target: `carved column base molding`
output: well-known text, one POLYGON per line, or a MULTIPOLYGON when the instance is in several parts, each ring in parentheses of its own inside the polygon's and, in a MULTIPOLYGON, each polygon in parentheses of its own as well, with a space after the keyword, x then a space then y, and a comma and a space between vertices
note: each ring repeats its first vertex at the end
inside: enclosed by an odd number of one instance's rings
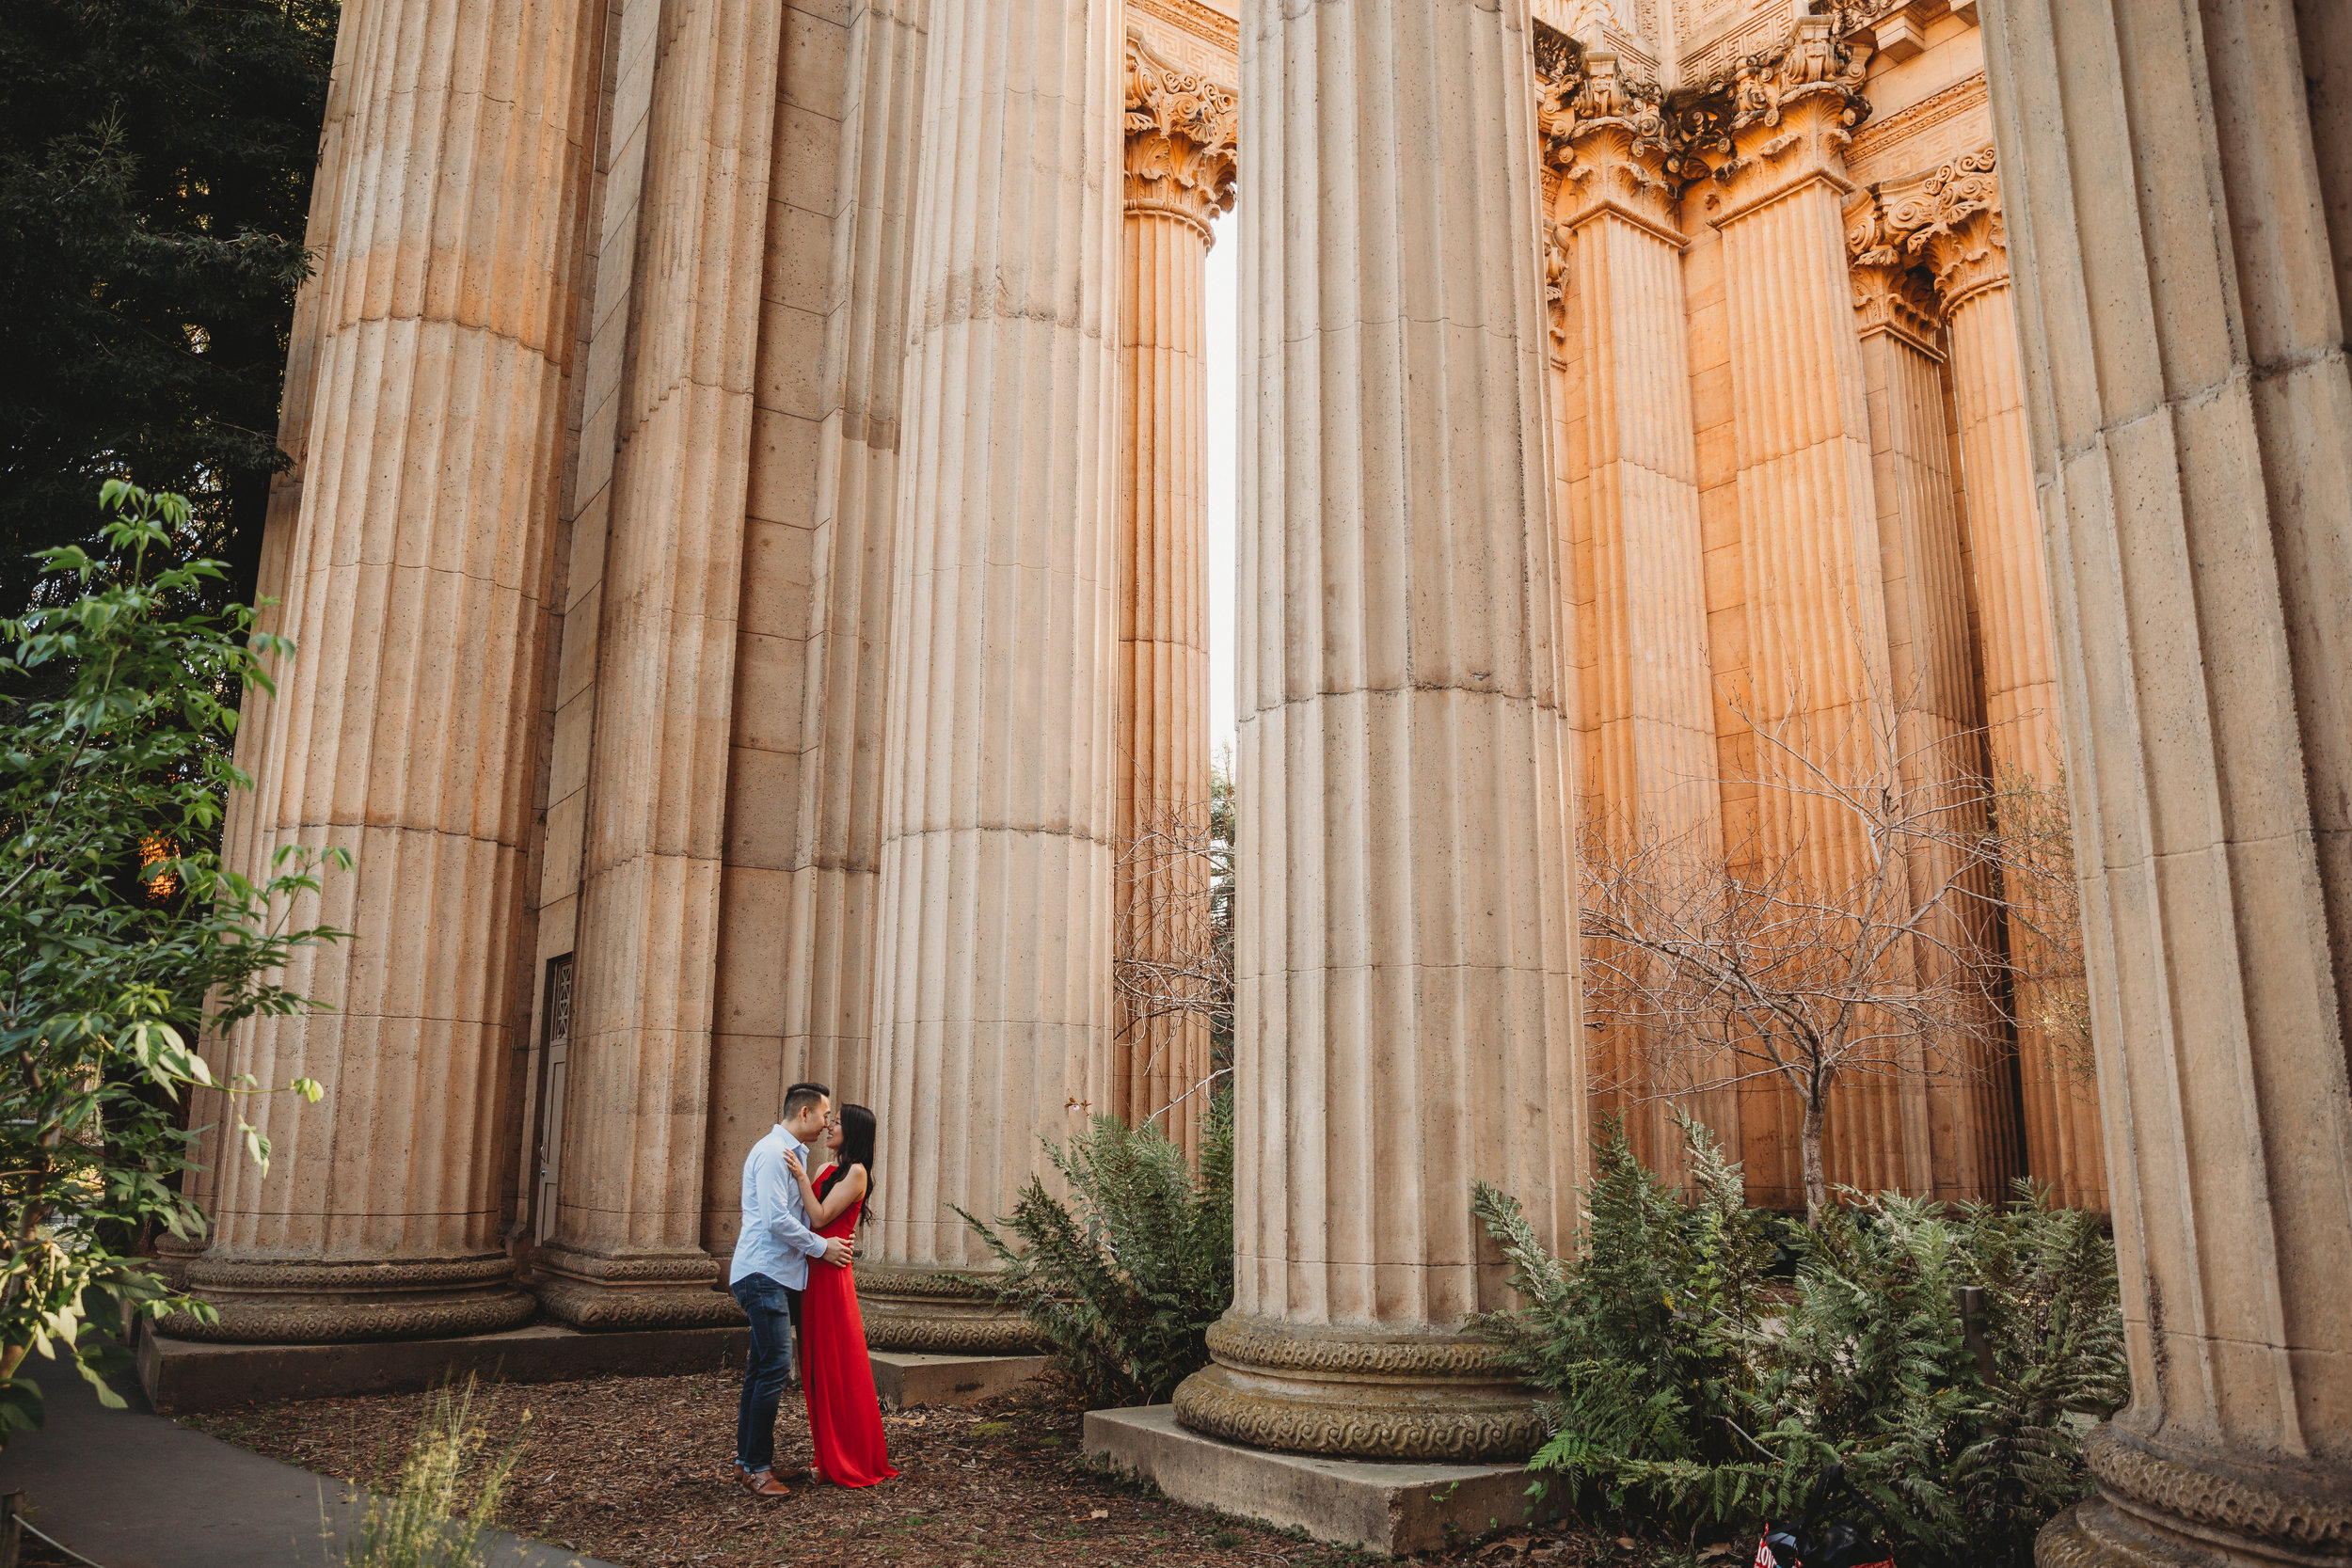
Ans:
POLYGON ((1527 1391, 1502 1367, 1491 1347, 1476 1339, 1425 1335, 1384 1335, 1374 1329, 1305 1327, 1229 1316, 1211 1328, 1207 1342, 1216 1364, 1185 1380, 1173 1395, 1176 1418, 1192 1431, 1253 1447, 1331 1456, 1471 1463, 1524 1459, 1540 1445, 1545 1434, 1527 1391))
POLYGON ((701 1250, 603 1256, 552 1248, 539 1251, 532 1288, 548 1313, 564 1322, 583 1330, 632 1330, 733 1325, 744 1322, 740 1308, 723 1284, 717 1261, 701 1250))
POLYGON ((956 1275, 981 1272, 880 1266, 858 1268, 857 1282, 861 1312, 869 1349, 909 1354, 1036 1354, 1048 1347, 1027 1320, 991 1302, 959 1281, 956 1275))
POLYGON ((2110 1424, 2095 1431, 2084 1445, 2087 1461, 2101 1494, 2051 1521, 2036 1543, 2037 1568, 2090 1568, 2094 1564, 2201 1564, 2253 1559, 2312 1568, 2352 1568, 2352 1478, 2288 1461, 2259 1468, 2211 1454, 2167 1454, 2110 1424))
POLYGON ((537 1303, 514 1284, 512 1261, 502 1253, 477 1257, 382 1262, 321 1262, 212 1261, 199 1255, 186 1268, 186 1291, 218 1308, 219 1322, 206 1323, 188 1312, 170 1314, 159 1323, 160 1332, 175 1338, 241 1343, 325 1343, 462 1336, 497 1332, 521 1325, 535 1315, 537 1303))

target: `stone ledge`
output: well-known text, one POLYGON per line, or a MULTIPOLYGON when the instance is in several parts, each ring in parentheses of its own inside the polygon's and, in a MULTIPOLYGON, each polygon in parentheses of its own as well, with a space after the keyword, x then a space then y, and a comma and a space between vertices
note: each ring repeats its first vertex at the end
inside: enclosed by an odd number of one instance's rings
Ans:
POLYGON ((1531 1478, 1518 1465, 1457 1465, 1324 1459, 1252 1449, 1194 1433, 1176 1424, 1171 1404, 1087 1413, 1083 1447, 1089 1458, 1152 1481, 1172 1500, 1306 1532, 1316 1539, 1395 1556, 1438 1548, 1453 1541, 1543 1516, 1543 1505, 1526 1495, 1531 1478))
POLYGON ((169 1413, 209 1410, 259 1401, 413 1392, 468 1373, 516 1385, 611 1375, 651 1376, 695 1372, 743 1365, 748 1329, 723 1327, 589 1333, 554 1323, 538 1323, 501 1333, 368 1343, 251 1344, 183 1340, 150 1332, 141 1336, 137 1350, 139 1378, 157 1412, 169 1413))
POLYGON ((868 1354, 881 1407, 888 1411, 972 1404, 1009 1391, 1047 1370, 1047 1356, 985 1356, 875 1352, 868 1354))

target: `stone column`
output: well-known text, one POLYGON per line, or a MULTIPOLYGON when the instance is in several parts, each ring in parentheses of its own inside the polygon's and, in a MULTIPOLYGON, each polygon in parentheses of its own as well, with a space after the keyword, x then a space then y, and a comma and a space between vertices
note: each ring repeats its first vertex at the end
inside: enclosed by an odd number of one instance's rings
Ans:
POLYGON ((208 1194, 215 1242, 190 1270, 190 1289, 221 1307, 215 1326, 175 1318, 169 1332, 215 1338, 306 1341, 493 1331, 531 1317, 501 1237, 499 1137, 511 1036, 531 1007, 515 988, 548 576, 573 305, 571 281, 603 8, 569 0, 458 1, 423 14, 380 0, 346 8, 338 46, 337 106, 313 220, 325 265, 298 314, 288 413, 307 408, 304 475, 263 553, 277 626, 300 645, 276 699, 248 705, 238 754, 258 784, 229 838, 228 863, 259 881, 281 845, 344 846, 357 860, 299 914, 353 931, 353 941, 300 955, 285 981, 335 1010, 247 1023, 229 1045, 227 1068, 272 1084, 308 1073, 326 1085, 318 1107, 270 1097, 247 1112, 276 1145, 267 1178, 230 1148, 217 1150, 208 1194))
MULTIPOLYGON (((1588 736, 1580 806, 1593 814, 1583 826, 1629 847, 1649 833, 1703 857, 1721 856, 1723 838, 1682 261, 1676 182, 1662 168, 1662 105, 1656 83, 1628 79, 1615 54, 1587 46, 1539 110, 1549 159, 1559 178, 1549 214, 1565 245, 1560 286, 1580 372, 1566 379, 1570 531, 1588 555, 1583 587, 1591 608, 1580 726, 1588 736)), ((1586 1034, 1596 1091, 1625 1104, 1637 1148, 1654 1170, 1679 1171, 1681 1142, 1660 1099, 1677 1081, 1661 1077, 1641 1038, 1586 1034)), ((1737 1094, 1710 1089, 1685 1101, 1725 1136, 1737 1137, 1737 1094)), ((1676 1073, 1686 1084, 1723 1075, 1687 1062, 1676 1073)))
MULTIPOLYGON (((1859 94, 1867 51, 1835 35, 1833 17, 1803 16, 1785 45, 1741 61, 1728 109, 1730 145, 1707 208, 1721 235, 1727 301, 1740 530, 1751 666, 1742 699, 1756 726, 1774 729, 1820 768, 1850 779, 1865 778, 1892 761, 1892 689, 1865 374, 1852 305, 1843 207, 1851 191, 1841 155, 1851 129, 1868 110, 1859 94)), ((1776 864, 1793 855, 1798 873, 1824 891, 1853 887, 1868 851, 1849 812, 1773 780, 1795 771, 1787 757, 1751 739, 1759 853, 1776 864)), ((1829 1180, 1877 1188, 1912 1185, 1903 1094, 1887 1076, 1851 1073, 1838 1085, 1824 1143, 1829 1180)), ((1794 1159, 1796 1108, 1788 1106, 1788 1134, 1774 1141, 1794 1159)), ((1751 1104, 1750 1132, 1767 1132, 1763 1108, 1751 1104)))
MULTIPOLYGON (((1879 202, 1865 196, 1848 233, 1855 257, 1851 293, 1860 334, 1887 630, 1887 667, 1898 776, 1918 809, 1936 812, 1947 832, 1979 832, 1985 825, 1977 787, 1983 768, 1966 581, 1944 389, 1945 361, 1932 286, 1875 222, 1879 202)), ((2015 1120, 2005 1063, 1990 1046, 1999 1021, 1986 997, 1969 1033, 1918 1048, 1899 1086, 1903 1143, 1869 1166, 1883 1184, 1947 1200, 2003 1200, 2017 1162, 2015 1120)), ((1911 947, 1909 961, 1922 977, 1947 974, 1960 953, 1988 962, 1992 927, 1984 912, 1997 891, 1986 878, 1969 904, 1947 906, 1935 930, 1911 947)), ((1914 897, 1948 880, 1963 861, 1955 845, 1931 842, 1915 846, 1911 861, 1914 897)))
POLYGON ((827 324, 811 605, 800 789, 800 842, 793 860, 781 974, 788 1074, 832 1085, 838 1099, 866 1102, 869 1078, 891 578, 899 489, 899 404, 920 149, 917 119, 930 0, 861 0, 850 24, 851 117, 845 126, 832 261, 834 304, 827 324))
POLYGON ((2352 263, 2344 90, 2352 53, 2340 7, 2004 0, 1984 8, 2005 217, 2015 270, 2026 413, 2056 621, 2057 659, 2081 871, 2100 1093, 2133 1384, 2132 1402, 2086 1443, 2098 1495, 2052 1521, 2036 1548, 2040 1564, 2345 1564, 2352 1557, 2352 1117, 2345 1020, 2352 1012, 2352 380, 2344 342, 2352 263))
MULTIPOLYGON (((2065 766, 2049 594, 2035 501, 2009 259, 1998 202, 1994 150, 1989 146, 1940 168, 1890 212, 1911 253, 1924 257, 1935 274, 1947 329, 1979 625, 1987 749, 1997 776, 2027 776, 2047 788, 2059 785, 2065 766)), ((2036 1022, 2043 1008, 2029 989, 2018 996, 2018 1051, 2026 1167, 2064 1205, 2105 1211, 2109 1204, 2096 1091, 2084 1063, 2036 1022)), ((2013 922, 2009 949, 2014 954, 2028 938, 2013 922)))
POLYGON ((969 0, 933 12, 923 119, 890 670, 872 1091, 881 1124, 879 1229, 859 1280, 874 1349, 993 1351, 1029 1344, 1027 1327, 962 1298, 936 1276, 990 1261, 956 1209, 993 1221, 1045 1164, 1039 1138, 1064 1139, 1108 1101, 1117 511, 1115 432, 1120 82, 1119 8, 1088 0, 969 0))
POLYGON ((1200 990, 1200 959, 1208 943, 1209 752, 1202 276, 1214 215, 1232 208, 1238 107, 1234 93, 1163 58, 1131 28, 1125 55, 1125 213, 1120 301, 1121 505, 1118 544, 1118 827, 1114 895, 1119 964, 1142 1005, 1115 996, 1113 1077, 1108 1107, 1137 1126, 1152 1118, 1188 1153, 1196 1148, 1209 1067, 1208 1017, 1184 1006, 1200 990))
POLYGON ((1548 487, 1534 90, 1525 5, 1456 0, 1369 0, 1357 6, 1252 7, 1242 54, 1248 135, 1243 344, 1249 378, 1241 489, 1237 1270, 1234 1306, 1209 1336, 1215 1363, 1178 1388, 1175 1414, 1190 1429, 1256 1446, 1341 1455, 1470 1460, 1526 1453, 1541 1437, 1530 1402, 1459 1319, 1506 1299, 1502 1272, 1470 1211, 1474 1180, 1514 1192, 1552 1244, 1566 1245, 1584 1154, 1565 729, 1558 689, 1560 598, 1548 487))
POLYGON ((781 40, 779 10, 758 0, 694 0, 664 7, 632 1, 622 8, 614 120, 632 129, 608 184, 597 318, 626 331, 607 494, 575 527, 604 531, 600 592, 574 614, 594 616, 595 717, 588 755, 577 966, 554 1238, 536 1254, 540 1300, 554 1314, 583 1328, 644 1328, 740 1321, 732 1298, 710 1289, 716 1265, 701 1241, 719 896, 762 266, 781 40))

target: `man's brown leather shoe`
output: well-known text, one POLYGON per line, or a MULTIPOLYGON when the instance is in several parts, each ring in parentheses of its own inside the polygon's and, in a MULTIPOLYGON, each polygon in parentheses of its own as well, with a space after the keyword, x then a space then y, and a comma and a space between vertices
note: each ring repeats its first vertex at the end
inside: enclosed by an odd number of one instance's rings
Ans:
POLYGON ((735 1474, 739 1483, 755 1496, 780 1497, 789 1497, 792 1494, 790 1489, 776 1480, 771 1471, 748 1472, 739 1468, 735 1474))

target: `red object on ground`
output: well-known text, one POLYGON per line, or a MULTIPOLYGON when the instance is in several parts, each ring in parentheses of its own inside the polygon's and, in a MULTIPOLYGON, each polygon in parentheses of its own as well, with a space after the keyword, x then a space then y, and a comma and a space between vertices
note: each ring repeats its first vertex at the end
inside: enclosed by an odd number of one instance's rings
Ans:
MULTIPOLYGON (((817 1466, 826 1480, 845 1487, 868 1487, 899 1474, 890 1465, 851 1269, 812 1259, 803 1303, 801 1362, 817 1466)), ((861 1199, 818 1233, 829 1239, 853 1237, 864 1206, 861 1199)))

